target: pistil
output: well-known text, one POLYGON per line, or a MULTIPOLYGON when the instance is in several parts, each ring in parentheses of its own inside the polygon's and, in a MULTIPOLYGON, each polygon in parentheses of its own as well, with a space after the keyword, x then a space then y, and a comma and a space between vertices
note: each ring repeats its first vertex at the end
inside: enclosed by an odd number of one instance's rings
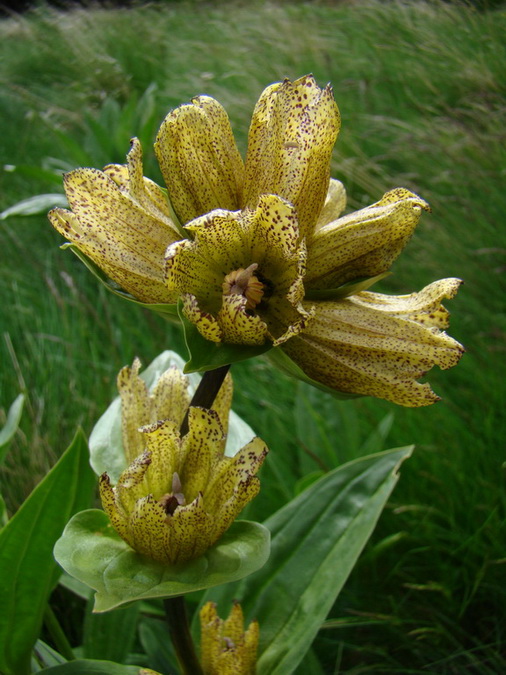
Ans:
POLYGON ((245 269, 240 268, 231 272, 226 276, 222 285, 224 295, 228 295, 237 294, 242 295, 247 299, 246 308, 252 310, 261 302, 265 290, 264 285, 255 274, 258 267, 258 263, 253 263, 245 269))

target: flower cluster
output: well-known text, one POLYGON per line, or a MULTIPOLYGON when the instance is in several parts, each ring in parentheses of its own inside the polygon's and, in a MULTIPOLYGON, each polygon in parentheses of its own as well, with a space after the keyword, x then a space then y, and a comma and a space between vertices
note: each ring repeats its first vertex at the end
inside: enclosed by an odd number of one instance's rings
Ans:
POLYGON ((230 377, 224 382, 213 410, 196 407, 189 407, 189 431, 181 438, 180 427, 189 403, 184 376, 175 368, 170 368, 160 378, 153 392, 149 394, 138 373, 140 364, 137 359, 131 368, 124 368, 117 379, 122 401, 123 442, 129 466, 121 475, 114 488, 106 472, 100 477, 100 495, 104 509, 119 535, 136 551, 163 563, 179 563, 198 557, 214 544, 229 527, 246 504, 259 492, 260 484, 256 474, 268 452, 260 438, 255 438, 232 457, 224 456, 226 436, 222 420, 227 420, 232 392, 230 377), (161 410, 170 417, 159 420, 161 410), (146 425, 154 415, 158 420, 146 425))
POLYGON ((427 383, 417 381, 435 365, 445 369, 456 365, 464 349, 444 332, 449 320, 441 300, 455 296, 461 282, 453 278, 436 281, 419 292, 397 297, 370 292, 369 287, 387 272, 408 241, 428 203, 405 188, 392 189, 373 205, 343 216, 346 199, 343 184, 330 178, 330 156, 340 128, 340 116, 330 87, 320 89, 311 75, 271 85, 263 92, 253 112, 245 163, 238 152, 226 112, 216 100, 203 95, 169 113, 158 132, 155 149, 168 193, 143 176, 141 147, 134 138, 126 166, 111 165, 101 171, 81 168, 66 175, 65 188, 71 210, 54 209, 49 216, 54 226, 128 292, 145 303, 174 303, 181 299, 184 315, 210 343, 270 347, 282 351, 313 382, 347 394, 373 395, 406 406, 425 406, 439 399, 427 383))
POLYGON ((259 636, 259 627, 257 621, 252 621, 246 631, 244 631, 244 619, 241 607, 238 603, 234 603, 228 618, 224 620, 220 619, 216 611, 216 605, 211 602, 207 602, 200 611, 201 632, 201 661, 204 675, 255 675, 256 658, 259 636))

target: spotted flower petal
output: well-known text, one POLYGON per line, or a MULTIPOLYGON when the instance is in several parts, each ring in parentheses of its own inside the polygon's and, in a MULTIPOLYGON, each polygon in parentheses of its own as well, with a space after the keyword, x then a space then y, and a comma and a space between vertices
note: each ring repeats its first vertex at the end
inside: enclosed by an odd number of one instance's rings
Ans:
POLYGON ((279 195, 294 205, 297 210, 301 236, 310 239, 328 192, 330 172, 330 159, 340 126, 340 116, 330 85, 321 91, 313 77, 309 75, 292 82, 288 80, 271 85, 263 92, 255 108, 250 128, 246 160, 243 205, 254 209, 260 195, 267 193, 279 195))
POLYGON ((49 213, 49 219, 55 228, 94 262, 114 281, 142 302, 173 303, 177 300, 164 285, 162 262, 166 246, 180 237, 177 230, 152 183, 142 178, 142 160, 139 143, 135 142, 129 155, 128 179, 124 170, 115 171, 110 168, 105 172, 94 169, 78 169, 65 175, 64 182, 66 195, 72 210, 54 209, 49 213), (155 195, 153 201, 149 195, 155 195), (116 181, 110 176, 115 175, 116 181))
POLYGON ((428 204, 414 193, 402 188, 398 188, 387 193, 377 203, 328 223, 315 234, 308 252, 308 259, 304 283, 307 290, 314 289, 335 288, 350 280, 362 277, 374 277, 388 270, 405 246, 414 231, 423 210, 430 210, 428 204))
MULTIPOLYGON (((170 420, 179 428, 188 409, 190 398, 188 387, 188 380, 177 367, 173 366, 164 371, 159 377, 151 393, 139 373, 141 363, 137 357, 131 367, 124 367, 118 375, 117 384, 121 400, 122 440, 127 462, 131 463, 146 450, 146 435, 138 432, 140 427, 152 424, 161 419, 170 420)), ((231 376, 228 374, 218 393, 213 406, 222 421, 222 433, 226 435, 228 428, 228 420, 233 388, 231 376)))
POLYGON ((216 210, 186 226, 195 239, 178 242, 167 248, 167 284, 171 292, 178 292, 183 296, 185 316, 194 323, 205 338, 211 341, 253 345, 262 345, 266 339, 280 341, 300 331, 311 313, 302 307, 303 287, 301 281, 305 264, 305 244, 300 242, 295 209, 291 204, 274 195, 262 195, 256 208, 235 212, 216 210), (279 316, 290 317, 290 323, 283 324, 279 316))
POLYGON ((135 551, 161 562, 176 563, 192 559, 201 555, 216 542, 232 523, 242 509, 259 491, 259 479, 255 476, 267 453, 264 443, 256 437, 233 457, 224 456, 225 435, 218 414, 213 410, 190 408, 188 433, 181 439, 177 424, 169 419, 141 428, 146 437, 146 451, 125 470, 114 488, 105 472, 100 479, 100 493, 104 509, 118 533, 135 551))
POLYGON ((306 375, 320 383, 339 391, 385 398, 401 405, 413 407, 428 405, 439 399, 428 384, 421 384, 416 381, 435 365, 445 369, 456 365, 464 350, 459 343, 442 331, 448 324, 448 313, 440 301, 455 295, 461 283, 459 279, 444 279, 431 284, 418 293, 402 296, 389 296, 375 293, 363 292, 337 302, 317 302, 315 318, 303 333, 283 345, 284 350, 306 375))
POLYGON ((191 103, 180 107, 168 114, 160 128, 155 145, 155 150, 164 179, 168 187, 170 200, 183 224, 214 209, 220 208, 234 210, 240 206, 243 177, 243 162, 236 145, 226 111, 216 100, 207 96, 200 96, 193 99, 191 103))

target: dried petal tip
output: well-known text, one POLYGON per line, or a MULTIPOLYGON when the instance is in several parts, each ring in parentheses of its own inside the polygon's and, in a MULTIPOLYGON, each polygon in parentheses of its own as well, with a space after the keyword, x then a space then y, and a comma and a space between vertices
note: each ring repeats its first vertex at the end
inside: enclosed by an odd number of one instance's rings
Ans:
POLYGON ((200 612, 201 630, 201 661, 204 675, 254 675, 255 672, 259 634, 259 626, 256 620, 251 622, 248 629, 244 632, 244 619, 241 607, 238 602, 234 604, 228 618, 224 620, 220 619, 216 611, 216 603, 208 602, 202 608, 200 612))

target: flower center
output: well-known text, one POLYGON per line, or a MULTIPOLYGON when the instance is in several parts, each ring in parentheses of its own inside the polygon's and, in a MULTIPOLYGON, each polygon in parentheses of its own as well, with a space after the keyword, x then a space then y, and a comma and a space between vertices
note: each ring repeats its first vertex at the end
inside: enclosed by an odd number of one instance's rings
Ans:
POLYGON ((262 300, 265 290, 264 285, 255 274, 258 267, 258 263, 253 263, 245 269, 241 268, 233 271, 226 275, 222 286, 224 295, 228 295, 237 294, 242 295, 247 299, 246 309, 254 309, 262 300))
POLYGON ((161 504, 168 516, 172 516, 179 506, 184 506, 186 503, 185 497, 182 491, 182 487, 178 473, 174 471, 172 483, 172 492, 164 495, 159 499, 159 503, 161 504))

